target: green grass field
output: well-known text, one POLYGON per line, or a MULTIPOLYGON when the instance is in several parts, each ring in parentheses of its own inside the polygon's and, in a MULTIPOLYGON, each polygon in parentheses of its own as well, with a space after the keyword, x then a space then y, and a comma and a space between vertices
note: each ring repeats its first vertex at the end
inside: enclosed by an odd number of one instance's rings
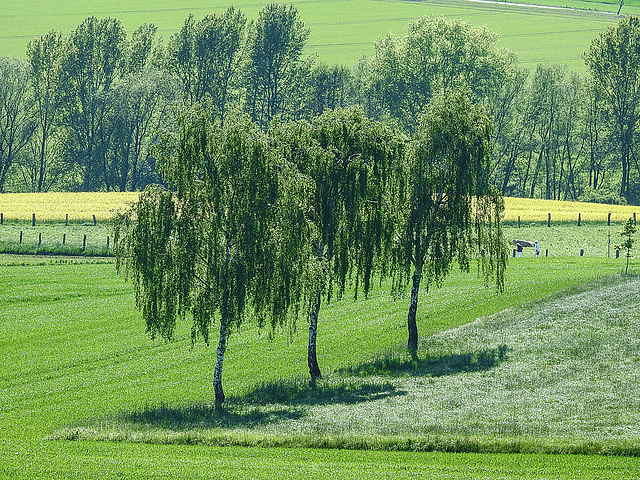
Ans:
POLYGON ((70 222, 66 226, 64 222, 39 222, 33 227, 31 222, 15 221, 0 225, 0 253, 41 254, 57 254, 102 256, 110 254, 111 241, 112 237, 111 227, 108 222, 100 222, 95 225, 91 222, 70 222))
MULTIPOLYGON (((36 226, 32 226, 30 222, 12 220, 0 225, 0 253, 54 254, 81 255, 99 255, 110 254, 107 243, 111 246, 112 238, 111 225, 105 221, 100 221, 94 226, 92 222, 70 222, 66 227, 63 221, 37 222, 36 226), (19 242, 22 234, 22 243, 19 242)), ((609 227, 605 222, 583 222, 579 228, 572 222, 553 222, 552 227, 547 227, 545 222, 522 222, 519 229, 516 222, 507 222, 503 227, 505 236, 509 241, 515 239, 532 241, 539 240, 542 254, 554 257, 577 257, 583 250, 583 255, 589 257, 615 257, 615 245, 620 243, 621 238, 619 234, 623 224, 613 221, 609 227)), ((524 256, 533 256, 533 249, 529 248, 524 251, 524 256)))
MULTIPOLYGON (((0 425, 0 478, 551 478, 632 478, 640 467, 638 457, 585 456, 578 453, 635 453, 639 449, 640 369, 637 302, 639 283, 636 277, 621 278, 622 259, 562 257, 511 259, 505 294, 497 295, 473 275, 452 274, 442 287, 422 296, 418 316, 422 341, 417 364, 404 357, 407 300, 392 301, 384 291, 376 291, 367 301, 336 301, 320 313, 319 360, 326 377, 315 393, 306 388, 306 334, 304 321, 289 341, 283 332, 271 340, 250 323, 232 336, 225 365, 225 387, 230 400, 223 415, 211 408, 214 348, 199 344, 190 349, 186 324, 172 344, 147 339, 140 315, 134 308, 131 287, 115 275, 113 264, 99 259, 20 256, 0 256, 0 425), (467 453, 415 452, 435 448, 467 453), (339 446, 343 449, 313 449, 309 446, 339 446), (533 452, 525 455, 478 452, 533 452), (547 452, 571 452, 575 455, 551 455, 547 452), (606 276, 588 287, 579 286, 606 276)), ((588 231, 568 226, 562 235, 579 237, 588 231)))
MULTIPOLYGON (((538 63, 561 63, 580 71, 584 70, 582 55, 589 47, 591 41, 597 34, 619 20, 609 12, 617 12, 618 2, 613 3, 566 0, 550 0, 538 2, 563 7, 568 6, 579 10, 540 8, 500 3, 447 0, 411 1, 403 0, 307 0, 291 2, 298 6, 301 18, 311 31, 306 53, 316 54, 320 60, 330 64, 341 64, 350 66, 363 56, 373 54, 374 40, 390 31, 403 34, 411 18, 435 14, 464 19, 476 25, 484 25, 501 35, 500 45, 515 52, 524 66, 533 67, 538 63)), ((159 27, 159 34, 166 40, 179 29, 188 14, 193 13, 196 18, 225 9, 229 2, 195 0, 188 2, 161 0, 133 2, 121 0, 98 1, 90 0, 45 2, 37 0, 10 2, 5 0, 0 3, 0 54, 24 57, 26 45, 30 40, 55 29, 67 34, 88 16, 94 15, 100 18, 110 16, 119 18, 129 32, 143 23, 156 23, 159 27)), ((242 0, 233 4, 253 19, 265 4, 242 0)), ((627 0, 622 13, 640 13, 640 1, 627 0)))

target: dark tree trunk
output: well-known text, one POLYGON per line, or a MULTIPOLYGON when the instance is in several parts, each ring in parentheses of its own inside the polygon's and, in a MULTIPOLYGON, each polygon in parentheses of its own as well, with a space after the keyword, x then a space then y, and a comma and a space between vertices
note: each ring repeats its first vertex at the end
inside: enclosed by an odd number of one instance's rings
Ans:
POLYGON ((408 315, 408 331, 409 335, 408 340, 408 348, 413 355, 417 354, 418 340, 418 335, 416 317, 418 301, 418 297, 421 277, 420 273, 416 271, 412 278, 413 282, 412 284, 410 305, 408 315))
POLYGON ((217 355, 214 373, 213 383, 215 396, 215 401, 217 405, 221 405, 225 401, 225 397, 222 384, 222 374, 224 355, 226 350, 227 328, 227 319, 223 317, 221 320, 219 341, 217 349, 217 355))
POLYGON ((318 365, 316 351, 317 332, 318 320, 321 298, 319 289, 316 294, 316 299, 312 307, 310 314, 308 353, 308 361, 309 371, 311 378, 311 385, 315 386, 316 379, 322 377, 321 372, 318 365))

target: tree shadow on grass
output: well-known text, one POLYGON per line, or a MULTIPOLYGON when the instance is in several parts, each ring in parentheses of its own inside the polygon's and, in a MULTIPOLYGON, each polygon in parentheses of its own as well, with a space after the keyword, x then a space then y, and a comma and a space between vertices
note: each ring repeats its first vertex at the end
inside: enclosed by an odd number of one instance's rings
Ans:
POLYGON ((321 382, 313 389, 307 380, 298 378, 262 384, 244 396, 232 397, 221 407, 214 404, 197 404, 182 406, 159 405, 123 414, 119 417, 127 423, 158 428, 176 430, 223 428, 233 428, 237 427, 250 428, 291 420, 297 420, 305 415, 307 407, 320 404, 354 404, 392 396, 403 395, 407 392, 400 391, 388 383, 381 384, 367 383, 357 379, 334 379, 321 382))
POLYGON ((428 355, 422 358, 416 355, 409 358, 409 353, 403 354, 394 353, 385 355, 371 362, 339 370, 338 373, 345 375, 350 375, 363 377, 368 376, 388 376, 392 377, 407 376, 427 376, 438 377, 466 372, 490 370, 507 359, 508 346, 501 345, 496 348, 491 348, 469 353, 438 355, 428 355))
POLYGON ((176 406, 164 405, 149 407, 122 415, 125 422, 174 430, 195 429, 228 428, 241 426, 249 428, 289 420, 299 419, 304 413, 299 409, 277 407, 268 409, 248 408, 240 408, 236 405, 232 405, 228 408, 222 408, 213 404, 196 404, 184 406, 176 406))
POLYGON ((305 406, 331 404, 342 404, 351 405, 393 396, 405 396, 406 392, 399 390, 392 384, 388 382, 381 383, 365 382, 360 379, 351 379, 335 377, 318 381, 315 387, 311 386, 308 379, 298 378, 287 380, 282 380, 259 385, 241 399, 242 402, 254 404, 284 404, 294 406, 305 406))
POLYGON ((309 406, 339 404, 350 405, 403 395, 407 392, 397 388, 392 382, 380 380, 380 377, 423 376, 437 377, 465 372, 489 370, 506 360, 508 348, 503 344, 496 348, 461 354, 431 355, 423 358, 397 353, 385 355, 371 362, 339 370, 332 376, 319 382, 313 388, 307 378, 296 378, 260 384, 243 396, 229 398, 222 408, 213 404, 196 404, 185 406, 161 405, 123 414, 121 418, 128 423, 174 430, 224 428, 228 429, 237 427, 250 428, 291 420, 298 420, 306 414, 306 410, 309 406), (379 377, 373 381, 365 381, 363 377, 379 377))

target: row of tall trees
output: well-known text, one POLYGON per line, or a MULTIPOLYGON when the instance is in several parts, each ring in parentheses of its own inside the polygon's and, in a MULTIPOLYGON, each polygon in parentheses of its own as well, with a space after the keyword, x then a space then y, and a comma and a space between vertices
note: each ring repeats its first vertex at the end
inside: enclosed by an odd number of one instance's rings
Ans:
POLYGON ((489 181, 491 124, 486 108, 471 101, 466 91, 441 88, 416 122, 416 131, 408 142, 403 131, 365 117, 360 108, 331 110, 309 121, 275 122, 266 132, 250 120, 211 121, 209 112, 196 105, 178 118, 176 129, 163 135, 157 152, 165 186, 146 189, 131 210, 121 216, 114 236, 119 270, 128 272, 135 286, 137 301, 151 335, 171 339, 178 319, 192 318, 192 342, 201 337, 208 344, 214 324, 220 328, 213 378, 216 403, 223 403, 222 370, 229 333, 247 317, 272 328, 296 321, 299 316, 309 319, 308 365, 312 386, 321 375, 316 349, 321 303, 343 295, 351 284, 355 297, 368 294, 374 277, 392 277, 395 292, 403 292, 411 282, 411 299, 407 317, 409 350, 415 354, 418 347, 417 311, 419 287, 440 283, 455 264, 467 272, 475 259, 479 272, 502 288, 508 250, 500 228, 503 199, 489 181))
POLYGON ((465 88, 473 101, 487 106, 494 124, 491 181, 506 195, 548 198, 640 202, 640 165, 637 159, 638 85, 640 22, 636 16, 627 17, 595 38, 585 57, 587 75, 580 75, 562 66, 540 65, 531 73, 519 67, 515 55, 496 46, 497 34, 463 21, 426 16, 412 21, 403 35, 388 34, 376 41, 374 54, 350 68, 323 64, 303 54, 309 34, 293 5, 267 4, 254 21, 248 21, 242 12, 232 7, 198 20, 189 15, 181 29, 163 43, 154 25, 144 24, 128 35, 117 19, 89 17, 67 36, 53 31, 28 43, 27 61, 5 58, 0 61, 0 190, 136 190, 160 180, 153 147, 161 130, 174 128, 180 111, 198 103, 221 125, 244 114, 265 131, 275 119, 279 121, 310 119, 329 109, 359 105, 370 119, 399 125, 410 136, 433 94, 444 88, 465 88))
POLYGON ((13 176, 11 185, 22 184, 24 189, 41 192, 52 188, 88 190, 137 190, 160 179, 150 147, 157 142, 159 132, 175 124, 177 112, 194 104, 205 104, 212 119, 224 123, 228 116, 248 113, 253 120, 265 128, 273 117, 312 108, 304 106, 305 79, 311 75, 312 62, 302 63, 302 51, 308 35, 293 6, 270 4, 261 11, 256 21, 248 22, 243 14, 232 7, 220 14, 209 15, 197 21, 190 15, 182 27, 164 46, 155 25, 144 24, 128 36, 118 19, 89 17, 66 37, 55 30, 30 42, 27 48, 27 60, 3 59, 0 65, 0 139, 0 192, 4 191, 9 174, 13 176))

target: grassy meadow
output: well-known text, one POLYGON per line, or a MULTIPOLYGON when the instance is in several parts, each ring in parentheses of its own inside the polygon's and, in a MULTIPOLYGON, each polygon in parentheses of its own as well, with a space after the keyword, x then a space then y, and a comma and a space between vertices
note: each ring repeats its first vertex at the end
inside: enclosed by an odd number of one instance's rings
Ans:
MULTIPOLYGON (((499 45, 515 52, 524 66, 533 67, 538 63, 561 63, 579 71, 584 70, 582 55, 589 47, 591 41, 597 34, 618 21, 618 17, 611 14, 617 12, 619 3, 566 0, 544 0, 537 2, 563 8, 541 8, 511 4, 532 2, 483 2, 463 0, 441 0, 419 1, 394 0, 304 0, 292 2, 298 7, 302 21, 311 31, 306 53, 317 55, 318 59, 329 64, 352 65, 363 56, 373 54, 375 40, 390 31, 402 34, 412 18, 435 14, 464 19, 476 25, 484 25, 501 35, 499 45)), ((131 2, 120 0, 99 1, 91 0, 44 2, 39 0, 5 1, 0 2, 3 12, 0 16, 0 55, 24 57, 27 42, 54 29, 68 34, 88 16, 119 18, 129 33, 143 23, 155 23, 165 41, 180 28, 188 14, 192 13, 198 19, 215 11, 223 11, 229 2, 196 0, 185 2, 162 0, 131 2)), ((233 4, 254 19, 266 3, 241 1, 233 4)), ((622 13, 640 13, 640 1, 626 0, 622 13)))
POLYGON ((423 294, 417 315, 422 340, 417 361, 405 356, 407 298, 393 301, 382 288, 367 300, 334 302, 321 312, 318 354, 325 378, 313 392, 306 383, 306 333, 303 321, 295 333, 276 332, 272 339, 250 322, 230 339, 224 379, 229 402, 223 413, 212 407, 211 381, 215 346, 191 345, 186 324, 172 344, 148 340, 129 285, 115 275, 113 263, 88 259, 0 256, 0 357, 0 478, 329 478, 565 478, 630 478, 640 466, 637 456, 583 456, 596 453, 638 455, 639 384, 637 276, 620 277, 621 261, 598 258, 523 259, 510 261, 506 291, 499 296, 473 275, 452 274, 442 287, 423 294))

